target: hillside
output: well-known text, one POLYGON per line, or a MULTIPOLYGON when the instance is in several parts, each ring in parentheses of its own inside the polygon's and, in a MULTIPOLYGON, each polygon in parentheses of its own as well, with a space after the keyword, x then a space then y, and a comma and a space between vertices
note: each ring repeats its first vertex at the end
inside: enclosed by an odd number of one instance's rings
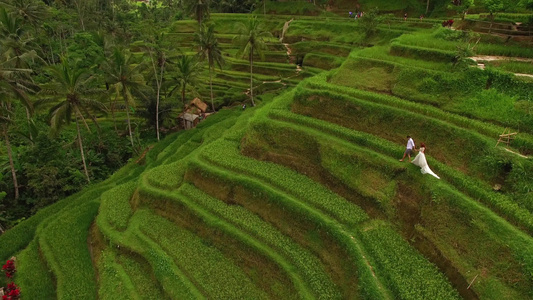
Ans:
MULTIPOLYGON (((20 288, 22 299, 374 299, 533 299, 533 153, 532 78, 513 74, 533 75, 533 50, 525 44, 494 35, 441 28, 441 19, 401 19, 390 16, 366 31, 355 21, 335 16, 259 16, 270 33, 264 60, 255 62, 253 79, 258 106, 242 109, 240 104, 248 99, 250 77, 248 59, 237 56, 235 22, 249 18, 243 14, 211 14, 227 65, 214 75, 213 89, 218 105, 229 104, 193 128, 171 134, 105 180, 45 208, 0 236, 0 260, 16 256, 16 271, 13 280, 20 288), (420 167, 401 161, 407 135, 427 144, 427 162, 440 179, 420 173, 420 167), (518 133, 508 147, 496 143, 506 128, 518 133), (478 68, 469 56, 501 56, 495 60, 484 60, 486 69, 478 68)), ((167 35, 171 42, 190 52, 195 21, 176 21, 167 35)), ((209 91, 206 73, 199 94, 208 99, 209 91)))

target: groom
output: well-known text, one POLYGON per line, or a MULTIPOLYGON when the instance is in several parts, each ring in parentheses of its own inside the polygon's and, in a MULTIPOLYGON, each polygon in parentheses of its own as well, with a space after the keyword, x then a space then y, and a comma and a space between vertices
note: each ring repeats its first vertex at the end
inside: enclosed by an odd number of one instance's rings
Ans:
POLYGON ((413 139, 409 136, 407 136, 408 141, 407 142, 406 149, 403 156, 399 161, 403 161, 404 160, 407 155, 409 159, 409 162, 411 162, 411 154, 415 148, 415 145, 413 139))

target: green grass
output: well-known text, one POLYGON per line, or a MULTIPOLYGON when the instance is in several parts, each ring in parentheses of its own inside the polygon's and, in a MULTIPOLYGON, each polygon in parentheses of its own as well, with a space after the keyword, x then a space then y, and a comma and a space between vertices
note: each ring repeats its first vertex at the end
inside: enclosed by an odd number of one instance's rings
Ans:
MULTIPOLYGON (((527 235, 513 227, 508 223, 504 221, 488 209, 483 207, 476 202, 464 196, 460 196, 460 200, 455 200, 467 206, 479 208, 474 214, 483 214, 483 218, 488 218, 486 222, 500 222, 501 226, 510 230, 506 234, 507 238, 502 239, 498 230, 494 228, 486 229, 486 225, 482 225, 483 232, 482 234, 486 240, 496 238, 495 243, 503 243, 506 239, 510 240, 512 239, 516 246, 513 250, 516 255, 521 258, 514 262, 509 261, 510 264, 514 264, 515 268, 523 262, 529 261, 531 257, 522 250, 523 249, 528 248, 522 243, 530 243, 530 241, 523 240, 527 235), (488 221, 489 218, 493 221, 488 221)), ((490 278, 491 282, 502 287, 502 290, 509 291, 511 287, 506 281, 506 276, 513 276, 511 272, 503 272, 490 278)), ((489 260, 503 249, 494 249, 486 253, 472 254, 474 256, 469 259, 478 261, 489 260)), ((518 278, 529 278, 529 274, 528 267, 524 266, 521 270, 521 275, 518 275, 518 278)), ((484 286, 479 288, 479 293, 487 293, 490 288, 484 286)), ((521 281, 521 292, 523 294, 528 281, 521 281)), ((280 108, 287 107, 287 102, 291 103, 289 96, 285 104, 279 106, 280 108)), ((457 199, 459 193, 454 192, 454 196, 450 195, 449 197, 455 197, 452 199, 457 199)), ((280 134, 275 131, 271 131, 272 136, 276 136, 280 134)), ((296 142, 300 140, 294 138, 295 134, 291 134, 293 137, 292 141, 296 142)), ((288 128, 287 124, 279 127, 282 128, 288 128)), ((531 220, 531 216, 529 216, 523 220, 531 220)), ((429 161, 435 167, 436 162, 429 161)), ((470 245, 468 249, 472 249, 475 245, 470 245)), ((280 145, 273 144, 273 147, 280 147, 280 145)), ((450 238, 454 237, 453 233, 450 233, 450 238)), ((446 190, 451 190, 450 187, 446 186, 446 190)), ((464 236, 465 241, 469 239, 467 236, 464 236)), ((469 265, 468 260, 463 264, 469 265)), ((269 121, 270 127, 273 122, 269 121)), ((445 184, 441 184, 438 186, 445 186, 445 184)), ((437 198, 438 200, 439 196, 432 196, 437 198)), ((497 201, 504 200, 502 199, 498 199, 497 201)), ((468 229, 465 229, 468 233, 468 229)), ((482 239, 481 237, 480 244, 482 239)))
POLYGON ((264 9, 262 4, 258 5, 255 10, 254 13, 258 15, 263 15, 263 8, 267 14, 272 15, 320 15, 323 10, 309 2, 297 1, 282 2, 274 1, 266 1, 264 9))
POLYGON ((384 61, 395 64, 399 64, 407 66, 427 69, 443 71, 449 71, 451 68, 451 63, 421 60, 419 59, 400 56, 396 56, 389 53, 390 48, 387 44, 382 46, 376 46, 362 49, 358 51, 353 51, 350 55, 350 59, 359 60, 363 60, 384 61))
POLYGON ((340 66, 345 59, 340 58, 336 56, 321 54, 309 53, 305 55, 302 65, 308 67, 306 66, 314 67, 326 70, 334 69, 340 66))
POLYGON ((117 256, 115 261, 122 269, 129 278, 136 290, 136 294, 142 299, 150 298, 157 299, 164 299, 166 297, 159 283, 154 281, 154 275, 147 262, 139 257, 123 253, 117 256))
POLYGON ((193 233, 176 226, 171 222, 148 211, 138 211, 146 220, 141 225, 139 229, 153 240, 158 242, 165 251, 171 255, 176 263, 181 269, 198 283, 200 287, 207 295, 211 295, 227 299, 241 299, 245 298, 250 299, 265 299, 267 296, 258 290, 242 270, 217 250, 201 239, 193 233))
POLYGON ((38 240, 36 239, 31 242, 26 248, 17 255, 17 261, 16 266, 17 270, 15 280, 16 283, 20 288, 22 292, 22 299, 52 299, 56 297, 56 290, 53 275, 48 267, 41 257, 38 240))
MULTIPOLYGON (((99 215, 96 220, 98 227, 103 234, 105 238, 109 239, 111 245, 135 253, 144 259, 150 266, 153 272, 155 278, 161 286, 161 289, 171 298, 196 298, 201 297, 201 293, 185 274, 176 265, 171 257, 154 241, 140 232, 138 228, 142 225, 143 219, 134 214, 130 221, 128 228, 125 232, 117 231, 105 221, 107 220, 99 215)), ((129 286, 128 276, 121 275, 129 286)), ((143 284, 152 284, 150 281, 143 284)))
POLYGON ((372 0, 373 1, 367 0, 361 0, 360 3, 363 10, 369 10, 372 8, 377 7, 381 11, 402 11, 406 9, 411 6, 420 7, 421 6, 419 2, 410 0, 411 1, 398 1, 376 0, 378 1, 372 0))
MULTIPOLYGON (((489 207, 497 211, 500 215, 524 228, 529 232, 533 232, 533 218, 531 214, 531 210, 528 212, 527 208, 506 195, 498 193, 494 193, 488 184, 467 176, 435 160, 428 158, 432 166, 437 172, 442 177, 464 193, 480 201, 489 207)), ((397 144, 385 141, 371 135, 359 132, 354 132, 347 129, 324 122, 286 112, 271 112, 270 117, 276 120, 281 120, 290 124, 301 124, 300 131, 307 127, 307 131, 315 129, 327 134, 331 137, 335 136, 343 140, 366 147, 372 150, 389 156, 396 157, 401 155, 401 151, 397 144)), ((345 164, 351 167, 347 169, 352 171, 352 164, 345 164)), ((387 172, 397 172, 398 170, 392 169, 387 172)), ((353 178, 348 176, 348 180, 344 182, 349 182, 353 178)), ((516 161, 517 167, 523 163, 516 161)), ((280 126, 286 127, 291 125, 284 124, 280 126)), ((386 169, 391 167, 381 166, 386 169)), ((353 149, 352 151, 362 151, 353 149)))
MULTIPOLYGON (((121 264, 117 262, 117 256, 116 249, 108 248, 102 252, 99 262, 99 275, 100 281, 98 295, 100 299, 141 299, 137 293, 134 286, 127 273, 124 269, 121 264)), ((143 278, 146 280, 150 281, 150 278, 143 278)))
MULTIPOLYGON (((406 47, 428 49, 433 49, 434 53, 445 51, 452 53, 456 51, 458 46, 465 46, 469 44, 474 47, 473 53, 480 55, 500 55, 514 57, 522 57, 529 58, 533 57, 533 50, 529 48, 521 46, 520 44, 507 44, 509 45, 495 44, 482 42, 475 44, 476 38, 470 38, 470 41, 465 34, 457 34, 450 30, 444 29, 435 29, 408 34, 403 35, 394 40, 399 45, 403 45, 406 47)), ((423 57, 427 59, 429 56, 423 57)))
POLYGON ((101 198, 100 213, 104 215, 109 223, 118 230, 122 231, 126 229, 129 219, 133 213, 133 211, 130 205, 130 200, 132 197, 137 183, 133 180, 125 184, 116 187, 102 194, 101 198))
POLYGON ((499 60, 495 61, 484 61, 483 63, 487 66, 495 67, 495 68, 508 72, 516 73, 529 74, 533 75, 533 63, 531 62, 508 61, 506 60, 499 60))
MULTIPOLYGON (((530 286, 532 281, 533 254, 529 250, 533 241, 529 235, 525 234, 501 219, 488 209, 439 182, 431 186, 433 200, 437 204, 436 210, 432 211, 428 221, 433 227, 434 238, 439 239, 446 244, 453 240, 459 242, 448 247, 462 252, 461 258, 464 264, 476 268, 480 268, 493 266, 496 272, 482 276, 481 280, 497 280, 504 288, 495 295, 484 295, 488 297, 501 297, 506 291, 516 295, 520 294, 524 296, 531 292, 530 286), (446 203, 453 217, 449 220, 442 215, 444 211, 438 203, 446 203), (477 243, 478 247, 474 252, 471 247, 477 243), (451 229, 442 225, 450 223, 451 229), (495 260, 494 256, 501 256, 495 260), (470 249, 465 251, 461 249, 470 249)), ((493 291, 490 281, 483 283, 481 295, 493 291)))
POLYGON ((97 187, 93 187, 77 194, 69 197, 52 205, 42 209, 35 215, 11 229, 4 234, 0 236, 0 253, 2 261, 4 261, 26 247, 31 241, 34 238, 35 232, 40 223, 52 216, 66 207, 71 207, 82 204, 96 198, 109 187, 104 184, 102 184, 97 187))
MULTIPOLYGON (((189 214, 189 218, 199 219, 202 225, 201 226, 213 227, 227 236, 240 242, 254 250, 251 251, 257 252, 268 258, 280 267, 287 275, 292 282, 298 294, 302 297, 308 297, 312 294, 301 275, 290 271, 294 269, 289 261, 263 242, 258 240, 237 228, 231 223, 216 216, 206 210, 191 202, 172 194, 172 193, 159 190, 152 188, 145 183, 141 185, 141 200, 150 201, 146 204, 152 204, 158 200, 165 202, 171 199, 175 199, 174 204, 179 205, 174 209, 178 209, 183 212, 189 214)), ((200 225, 196 224, 197 228, 200 225)))
POLYGON ((386 278, 395 294, 398 298, 407 299, 460 299, 459 295, 451 286, 435 266, 427 262, 425 258, 416 251, 389 226, 380 221, 376 221, 363 225, 360 231, 363 242, 376 262, 376 273, 386 278))
POLYGON ((232 148, 232 143, 222 141, 218 141, 203 151, 202 152, 202 157, 211 163, 231 168, 235 171, 257 176, 267 182, 274 182, 287 192, 294 193, 299 199, 306 199, 311 205, 327 212, 336 219, 340 220, 344 223, 353 225, 367 218, 358 206, 351 205, 343 199, 323 188, 314 185, 312 181, 302 176, 295 180, 290 178, 295 178, 296 172, 271 163, 264 162, 260 163, 252 159, 239 156, 235 145, 232 148), (279 174, 274 178, 266 174, 279 174), (219 150, 224 148, 224 152, 219 150))
POLYGON ((292 54, 304 54, 312 52, 313 53, 323 53, 336 56, 347 56, 353 48, 351 47, 337 44, 333 43, 322 42, 312 41, 300 41, 302 42, 291 43, 290 47, 292 51, 292 54))
POLYGON ((87 237, 89 233, 89 228, 98 212, 99 203, 95 201, 91 201, 61 213, 53 220, 40 230, 39 244, 44 258, 49 265, 56 279, 57 289, 57 297, 63 299, 96 298, 97 285, 90 255, 87 245, 87 237))
MULTIPOLYGON (((492 124, 476 120, 460 115, 460 111, 455 115, 432 106, 409 102, 395 97, 343 87, 338 86, 326 82, 326 75, 316 77, 307 81, 310 86, 317 89, 328 89, 349 95, 353 97, 384 104, 400 108, 445 121, 461 127, 469 129, 485 135, 492 138, 499 136, 503 131, 504 127, 497 126, 492 124)), ((533 147, 533 137, 527 133, 523 133, 514 141, 513 146, 525 152, 529 152, 533 147)))
POLYGON ((230 180, 239 186, 246 187, 249 191, 253 191, 254 197, 267 197, 268 201, 277 206, 282 205, 284 211, 290 212, 303 221, 312 222, 321 228, 325 225, 327 227, 323 229, 327 231, 337 242, 342 244, 347 250, 351 259, 355 261, 361 277, 359 279, 362 283, 362 293, 373 299, 383 298, 388 292, 379 287, 379 281, 372 277, 369 270, 362 250, 356 239, 351 239, 349 235, 341 230, 329 220, 327 220, 326 216, 317 211, 310 209, 285 195, 272 191, 272 189, 265 190, 261 185, 250 180, 245 177, 232 175, 224 170, 218 170, 206 164, 196 163, 190 167, 197 168, 204 178, 208 178, 217 182, 222 182, 229 185, 230 180))
POLYGON ((446 111, 485 121, 489 121, 504 127, 514 127, 530 133, 531 121, 526 101, 531 95, 531 82, 525 81, 515 77, 508 73, 502 72, 489 68, 485 70, 474 68, 452 70, 447 72, 443 71, 424 69, 418 66, 402 65, 391 61, 370 59, 359 59, 355 53, 353 58, 347 59, 340 68, 330 75, 330 82, 339 85, 389 94, 416 102, 432 104, 446 111), (493 93, 485 90, 489 88, 495 89, 493 93), (488 93, 492 101, 486 101, 488 93), (481 103, 476 102, 475 99, 480 99, 481 103))

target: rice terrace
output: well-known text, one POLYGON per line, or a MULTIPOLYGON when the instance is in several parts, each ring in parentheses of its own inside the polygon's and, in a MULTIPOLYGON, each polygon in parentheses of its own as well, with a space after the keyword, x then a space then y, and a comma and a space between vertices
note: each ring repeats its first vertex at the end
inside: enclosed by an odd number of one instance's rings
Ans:
POLYGON ((0 297, 7 299, 533 299, 533 0, 317 0, 287 1, 247 0, 112 0, 0 0, 0 124, 2 130, 0 188, 0 297))

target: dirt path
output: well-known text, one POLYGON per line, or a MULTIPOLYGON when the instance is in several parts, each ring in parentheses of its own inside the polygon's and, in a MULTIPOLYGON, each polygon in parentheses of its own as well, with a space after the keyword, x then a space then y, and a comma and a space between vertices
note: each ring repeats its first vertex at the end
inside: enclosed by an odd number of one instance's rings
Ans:
MULTIPOLYGON (((291 22, 295 19, 293 18, 292 18, 284 24, 281 36, 279 40, 284 46, 286 49, 287 56, 289 56, 289 63, 295 63, 295 59, 292 55, 291 57, 292 51, 289 44, 287 43, 283 43, 283 38, 289 27, 291 22)), ((298 65, 296 65, 296 72, 297 74, 301 71, 301 67, 298 65)))
POLYGON ((280 43, 283 43, 283 39, 285 34, 289 27, 291 22, 295 19, 294 18, 290 18, 292 19, 288 21, 284 24, 282 32, 280 39, 279 38, 280 43))
MULTIPOLYGON (((481 69, 485 69, 485 65, 484 61, 512 61, 525 62, 529 62, 533 63, 533 58, 512 57, 502 56, 474 56, 469 58, 473 60, 477 63, 477 67, 481 69)), ((533 78, 533 74, 513 73, 516 76, 528 77, 533 78)))
POLYGON ((468 57, 476 62, 481 61, 489 61, 506 60, 510 61, 529 62, 533 62, 533 58, 512 57, 504 56, 493 56, 479 55, 481 56, 476 56, 468 57))

